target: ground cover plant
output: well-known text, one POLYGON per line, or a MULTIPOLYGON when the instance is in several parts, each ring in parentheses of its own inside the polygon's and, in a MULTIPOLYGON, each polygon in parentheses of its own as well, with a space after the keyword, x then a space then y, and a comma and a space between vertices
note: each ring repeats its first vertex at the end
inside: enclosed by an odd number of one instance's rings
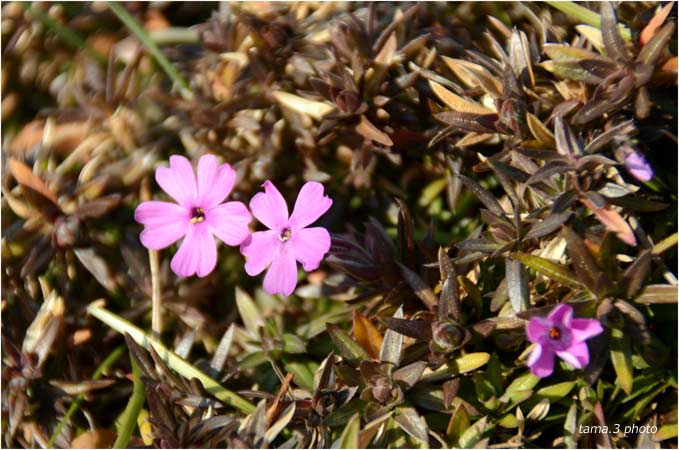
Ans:
POLYGON ((582 3, 562 2, 402 3, 4 2, 2 6, 2 445, 10 447, 449 448, 492 447, 677 448, 677 63, 676 4, 661 2, 582 3))

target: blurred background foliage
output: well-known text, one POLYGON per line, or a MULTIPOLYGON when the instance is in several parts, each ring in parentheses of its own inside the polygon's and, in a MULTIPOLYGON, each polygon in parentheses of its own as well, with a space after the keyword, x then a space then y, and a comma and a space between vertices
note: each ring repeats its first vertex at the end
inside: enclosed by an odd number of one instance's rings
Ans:
POLYGON ((675 3, 467 2, 434 3, 300 2, 205 3, 200 2, 3 2, 2 11, 2 444, 25 447, 390 447, 677 447, 677 88, 676 7, 675 3), (152 175, 174 153, 195 160, 209 151, 235 167, 239 180, 230 198, 246 202, 270 178, 289 200, 306 180, 321 181, 335 203, 319 224, 333 232, 333 247, 321 269, 301 276, 296 292, 288 298, 271 297, 261 290, 261 279, 246 276, 238 249, 220 246, 218 269, 206 278, 179 279, 169 270, 170 250, 160 252, 158 271, 152 270, 132 213, 141 200, 164 197, 152 175), (568 301, 579 316, 599 318, 607 331, 590 342, 591 364, 581 372, 561 363, 551 378, 539 380, 526 369, 525 321, 568 301), (163 331, 158 337, 151 333, 152 277, 161 285, 163 331), (629 168, 631 154, 646 160, 655 174, 649 181, 639 180, 629 168), (607 425, 611 434, 582 432, 586 427, 607 425), (654 431, 623 433, 627 425, 645 426, 654 431))

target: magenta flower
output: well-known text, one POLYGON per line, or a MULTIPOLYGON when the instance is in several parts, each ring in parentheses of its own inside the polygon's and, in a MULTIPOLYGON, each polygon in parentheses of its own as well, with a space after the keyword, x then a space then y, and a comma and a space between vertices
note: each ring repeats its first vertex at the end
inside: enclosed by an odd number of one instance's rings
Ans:
POLYGON ((293 292, 297 283, 297 261, 301 262, 305 271, 311 271, 317 268, 325 255, 330 249, 331 241, 328 231, 321 227, 306 228, 326 212, 332 206, 332 200, 324 194, 324 186, 317 182, 307 182, 301 189, 296 200, 292 215, 288 216, 288 208, 281 194, 268 179, 263 185, 265 191, 257 194, 250 201, 250 208, 254 216, 270 230, 253 233, 241 246, 241 252, 247 259, 244 270, 251 276, 255 276, 268 268, 263 284, 266 291, 270 294, 280 293, 287 296, 293 292))
POLYGON ((633 151, 627 155, 623 163, 626 168, 634 177, 643 182, 649 181, 654 177, 654 172, 650 165, 646 160, 643 154, 637 151, 633 151))
POLYGON ((552 374, 554 366, 554 356, 556 355, 577 369, 581 369, 589 363, 589 354, 586 340, 603 332, 603 328, 598 320, 592 319, 574 319, 572 307, 564 303, 556 305, 546 318, 540 317, 532 317, 526 327, 526 333, 529 340, 537 345, 529 357, 527 363, 534 375, 540 377, 546 377, 552 374))
POLYGON ((231 191, 235 182, 236 174, 229 164, 218 165, 215 155, 204 155, 199 159, 196 179, 190 162, 183 156, 174 155, 170 157, 170 168, 161 167, 156 170, 155 177, 161 188, 179 204, 160 201, 147 201, 142 203, 135 209, 134 219, 146 227, 139 236, 143 246, 153 250, 159 250, 169 246, 184 237, 179 249, 171 261, 171 268, 177 275, 186 277, 195 274, 203 278, 216 267, 217 256, 216 244, 213 235, 226 244, 233 246, 241 244, 249 235, 248 225, 252 218, 244 204, 240 202, 221 203, 231 191))

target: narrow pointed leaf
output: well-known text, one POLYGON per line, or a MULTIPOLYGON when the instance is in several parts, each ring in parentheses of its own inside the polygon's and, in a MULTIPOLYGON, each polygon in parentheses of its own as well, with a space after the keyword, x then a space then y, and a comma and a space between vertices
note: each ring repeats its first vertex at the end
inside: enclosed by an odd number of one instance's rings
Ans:
POLYGON ((528 279, 528 273, 520 262, 512 259, 505 259, 507 287, 508 293, 511 304, 515 312, 519 312, 529 308, 530 306, 528 279))
POLYGON ((676 286, 668 285, 648 285, 635 300, 636 303, 645 304, 676 304, 678 300, 678 291, 676 286))
POLYGON ((559 264, 537 256, 519 252, 512 255, 513 258, 551 279, 565 285, 575 288, 581 288, 583 286, 576 276, 565 267, 559 264))
POLYGON ((350 418, 343 431, 339 439, 339 448, 344 449, 355 449, 359 448, 360 417, 359 413, 356 413, 350 418))
POLYGON ((418 414, 415 408, 411 407, 400 407, 397 412, 396 416, 394 418, 395 422, 409 435, 424 445, 428 447, 428 427, 423 417, 418 414))
POLYGON ((620 62, 630 62, 621 36, 617 27, 617 20, 614 8, 611 2, 607 1, 601 2, 601 27, 603 43, 609 57, 620 62))
POLYGON ((341 355, 351 361, 357 361, 370 359, 370 355, 345 332, 335 325, 328 323, 326 326, 329 334, 341 355))
POLYGON ((505 213, 503 209, 492 194, 483 188, 476 181, 461 174, 457 174, 457 177, 459 177, 468 189, 493 213, 499 216, 504 216, 505 213))
POLYGON ((407 267, 401 264, 398 264, 405 280, 417 296, 430 309, 434 309, 438 303, 438 299, 429 286, 427 286, 423 280, 414 272, 407 267))
POLYGON ((667 47, 668 43, 672 37, 676 28, 674 22, 669 22, 661 28, 643 48, 637 57, 637 62, 650 65, 655 64, 662 53, 667 47))
POLYGON ((442 102, 455 111, 480 115, 493 114, 495 111, 489 109, 484 107, 479 104, 472 102, 461 97, 445 88, 441 85, 433 80, 429 80, 429 84, 436 95, 442 102))
MULTIPOLYGON (((380 360, 384 362, 389 362, 397 366, 398 366, 400 362, 403 342, 403 335, 389 328, 385 333, 379 353, 380 360)), ((399 307, 392 317, 396 319, 404 319, 402 307, 399 307)))
POLYGON ((381 334, 374 325, 370 321, 355 310, 353 311, 353 333, 359 345, 369 353, 371 357, 376 358, 379 356, 381 345, 382 347, 383 338, 381 334))
POLYGON ((614 326, 611 330, 610 344, 611 348, 611 360, 617 376, 617 381, 624 392, 629 395, 632 391, 633 381, 633 374, 631 348, 629 339, 629 335, 625 334, 623 330, 614 326))
POLYGON ((572 215, 572 211, 565 211, 563 212, 551 214, 544 219, 533 225, 523 238, 525 240, 543 237, 559 229, 563 224, 569 220, 572 215))

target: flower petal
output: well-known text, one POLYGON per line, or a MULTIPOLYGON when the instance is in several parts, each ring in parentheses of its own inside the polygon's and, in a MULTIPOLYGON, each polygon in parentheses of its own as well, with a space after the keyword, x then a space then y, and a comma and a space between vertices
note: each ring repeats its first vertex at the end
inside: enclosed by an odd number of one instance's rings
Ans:
POLYGON ((542 344, 545 339, 545 335, 549 325, 546 319, 542 317, 532 317, 528 323, 526 327, 526 334, 530 342, 542 344))
POLYGON ((654 173, 652 168, 645 158, 644 155, 638 152, 634 151, 627 156, 624 161, 624 165, 633 176, 639 180, 645 182, 649 181, 654 177, 654 173))
POLYGON ((531 371, 535 376, 543 378, 549 376, 553 373, 554 363, 554 353, 550 350, 543 346, 538 345, 528 358, 527 364, 530 368, 531 371))
POLYGON ((326 229, 321 227, 314 227, 298 230, 293 233, 289 244, 293 249, 296 260, 302 263, 304 270, 308 272, 317 268, 325 255, 329 250, 331 245, 330 235, 326 229))
POLYGON ((572 319, 573 314, 573 310, 571 306, 564 303, 560 303, 552 309, 552 311, 548 314, 547 318, 554 322, 560 323, 566 326, 566 327, 570 327, 572 319))
POLYGON ((189 221, 189 214, 188 210, 174 203, 159 201, 147 201, 139 204, 135 210, 134 215, 135 221, 147 226, 157 226, 166 224, 170 222, 185 221, 189 221))
POLYGON ((295 288, 297 283, 297 266, 293 252, 285 246, 281 246, 281 250, 277 256, 273 260, 265 276, 263 285, 266 292, 273 295, 279 293, 287 296, 291 295, 295 288))
POLYGON ((600 322, 595 319, 573 319, 571 323, 571 331, 574 341, 581 342, 598 335, 603 332, 603 328, 600 322))
POLYGON ((557 351, 556 354, 562 359, 577 369, 581 369, 589 363, 589 353, 588 348, 586 343, 582 342, 578 342, 573 344, 568 348, 562 351, 557 351))
POLYGON ((185 157, 178 155, 174 155, 170 157, 170 168, 161 167, 156 170, 155 177, 157 182, 164 191, 173 198, 181 205, 187 208, 194 207, 197 195, 196 182, 191 164, 185 157))
POLYGON ((228 202, 212 208, 205 213, 205 222, 208 226, 211 233, 217 236, 220 240, 228 245, 234 246, 239 245, 250 235, 249 224, 252 218, 249 212, 244 204, 240 202, 228 202))
POLYGON ((196 274, 200 277, 206 276, 215 268, 217 260, 217 255, 216 244, 213 237, 204 223, 192 224, 177 252, 171 260, 171 268, 179 276, 187 277, 196 274))
POLYGON ((214 206, 222 202, 232 190, 236 177, 236 173, 228 163, 219 165, 215 156, 210 154, 205 154, 199 159, 197 171, 197 199, 200 206, 205 209, 209 209, 214 206))
POLYGON ((142 232, 140 236, 140 240, 145 247, 153 250, 160 250, 174 243, 186 234, 189 224, 189 213, 185 208, 173 203, 158 201, 148 201, 140 204, 136 209, 134 215, 135 220, 147 227, 142 232))
POLYGON ((247 258, 245 265, 246 273, 251 276, 257 275, 267 268, 278 255, 282 244, 278 237, 277 232, 270 230, 252 233, 242 244, 240 248, 241 254, 247 258))
POLYGON ((260 192, 253 197, 250 202, 250 209, 255 217, 262 223, 271 229, 279 232, 287 225, 288 219, 288 210, 285 200, 275 186, 268 180, 262 185, 266 192, 260 192))
POLYGON ((310 181, 304 184, 300 191, 296 200, 293 212, 290 218, 289 224, 293 230, 299 230, 313 223, 330 208, 333 202, 329 197, 324 195, 324 189, 323 185, 317 182, 310 181))

